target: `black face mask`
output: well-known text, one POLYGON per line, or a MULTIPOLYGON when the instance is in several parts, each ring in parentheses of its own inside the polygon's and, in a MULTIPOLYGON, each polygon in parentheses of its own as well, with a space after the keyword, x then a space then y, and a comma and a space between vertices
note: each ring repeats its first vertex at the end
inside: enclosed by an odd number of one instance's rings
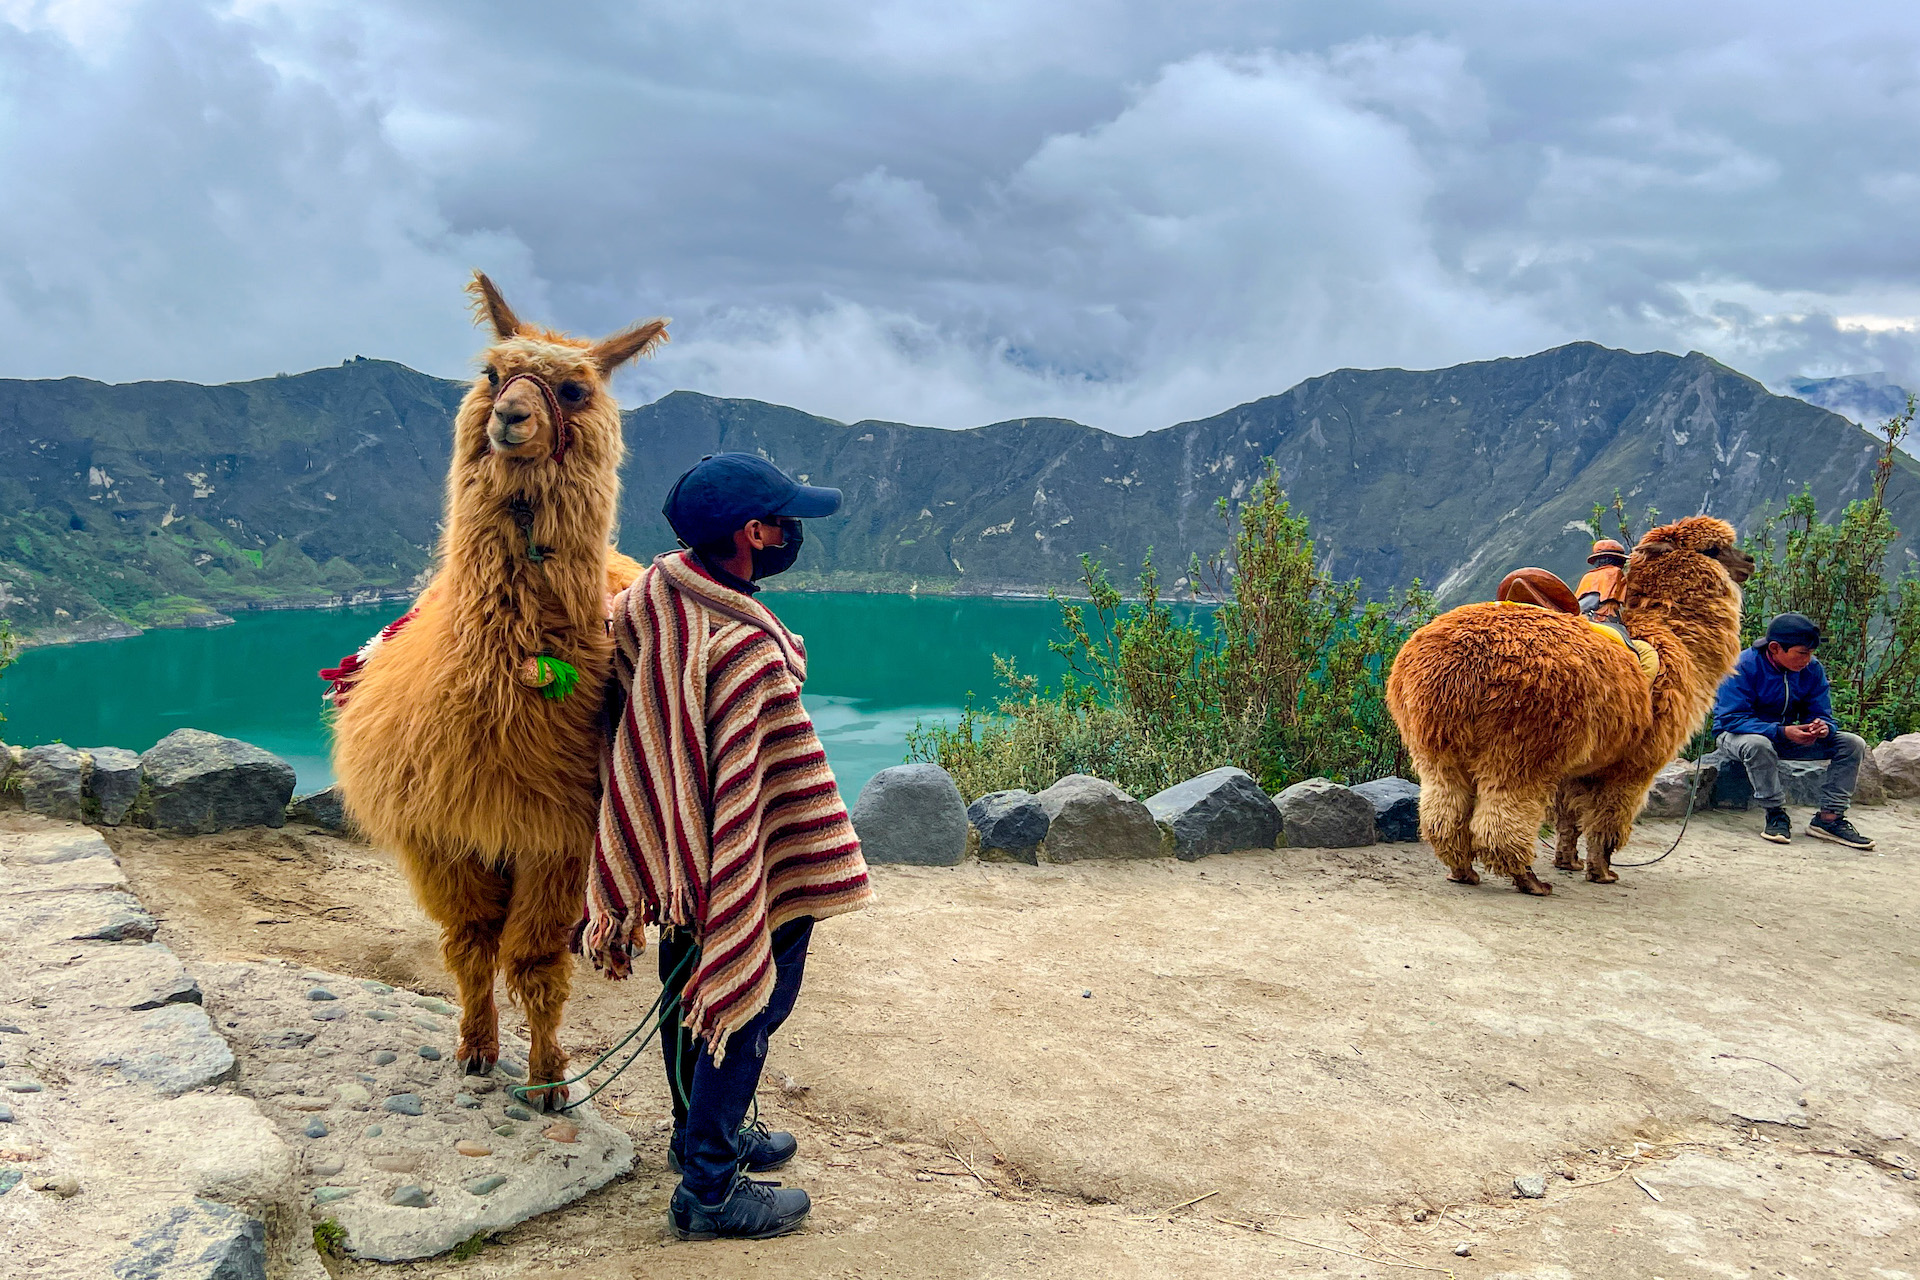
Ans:
POLYGON ((784 572, 795 563, 803 543, 802 522, 793 518, 782 518, 777 521, 785 533, 784 545, 776 547, 757 548, 752 550, 752 580, 757 581, 784 572))

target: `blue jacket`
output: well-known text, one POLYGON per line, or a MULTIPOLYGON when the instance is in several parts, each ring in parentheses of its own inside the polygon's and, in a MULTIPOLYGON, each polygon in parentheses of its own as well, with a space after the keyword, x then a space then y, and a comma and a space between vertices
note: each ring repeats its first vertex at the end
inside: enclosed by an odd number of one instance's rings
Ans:
POLYGON ((1831 707, 1829 682, 1817 658, 1798 674, 1775 665, 1766 655, 1764 640, 1742 651, 1733 671, 1718 687, 1711 725, 1716 733, 1761 734, 1780 744, 1782 725, 1824 720, 1834 731, 1840 729, 1831 707))

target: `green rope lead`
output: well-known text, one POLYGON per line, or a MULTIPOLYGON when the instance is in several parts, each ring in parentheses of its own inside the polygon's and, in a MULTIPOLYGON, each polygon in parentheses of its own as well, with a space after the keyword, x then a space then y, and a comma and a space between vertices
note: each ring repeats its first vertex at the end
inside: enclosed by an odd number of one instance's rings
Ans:
POLYGON ((639 1023, 617 1043, 576 1076, 561 1081, 511 1086, 507 1092, 519 1102, 530 1103, 532 1093, 566 1088, 585 1080, 646 1029, 646 1036, 622 1064, 610 1075, 581 1099, 569 1102, 556 1109, 561 1112, 569 1111, 589 1101, 621 1075, 634 1063, 662 1028, 671 1008, 678 1005, 678 989, 673 985, 698 953, 697 949, 688 952, 663 983, 661 989, 639 1023), (668 990, 673 989, 676 993, 669 999, 668 990))
POLYGON ((575 688, 580 677, 579 668, 561 659, 542 655, 535 658, 536 672, 541 684, 542 695, 551 700, 562 700, 575 688))

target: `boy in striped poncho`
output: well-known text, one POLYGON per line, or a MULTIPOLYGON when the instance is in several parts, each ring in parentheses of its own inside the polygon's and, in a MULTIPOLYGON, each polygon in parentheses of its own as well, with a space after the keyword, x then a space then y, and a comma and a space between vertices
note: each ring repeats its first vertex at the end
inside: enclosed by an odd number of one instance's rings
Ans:
POLYGON ((800 518, 829 515, 840 506, 840 491, 798 484, 757 455, 726 453, 705 458, 676 482, 663 511, 688 549, 661 555, 613 605, 616 671, 626 696, 606 762, 606 783, 579 947, 609 978, 627 977, 647 923, 660 924, 659 968, 668 1008, 661 1038, 676 1118, 669 1158, 683 1178, 670 1203, 670 1225, 683 1239, 764 1238, 797 1230, 811 1207, 806 1192, 746 1177, 787 1163, 798 1147, 792 1135, 743 1124, 762 1073, 770 1037, 795 1005, 814 921, 865 906, 871 897, 861 849, 799 692, 807 668, 804 644, 755 599, 756 581, 789 568, 802 545, 800 518))

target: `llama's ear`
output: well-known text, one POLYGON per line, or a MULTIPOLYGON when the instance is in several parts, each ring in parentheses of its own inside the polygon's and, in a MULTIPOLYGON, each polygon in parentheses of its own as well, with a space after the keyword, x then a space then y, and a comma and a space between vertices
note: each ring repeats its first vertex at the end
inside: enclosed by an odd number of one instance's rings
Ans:
POLYGON ((489 322, 499 340, 505 340, 514 337, 522 331, 522 324, 490 279, 483 272, 475 271, 473 278, 465 288, 472 297, 476 323, 489 322))
POLYGON ((669 321, 663 317, 637 324, 602 340, 591 348, 589 355, 604 376, 636 356, 649 353, 657 344, 668 340, 667 329, 669 321))
POLYGON ((1670 553, 1675 550, 1673 543, 1663 542, 1643 542, 1635 548, 1633 555, 1649 559, 1657 558, 1670 553))

